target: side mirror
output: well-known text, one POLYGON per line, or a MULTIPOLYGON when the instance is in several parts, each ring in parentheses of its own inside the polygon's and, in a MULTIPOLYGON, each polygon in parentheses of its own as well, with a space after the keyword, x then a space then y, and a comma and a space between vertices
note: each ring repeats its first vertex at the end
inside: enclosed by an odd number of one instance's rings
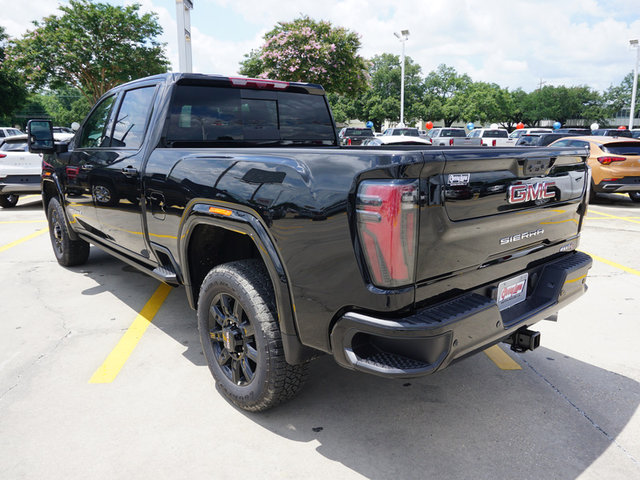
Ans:
POLYGON ((45 120, 29 120, 27 126, 27 136, 29 152, 34 153, 53 153, 55 149, 52 126, 51 121, 45 120))
POLYGON ((71 125, 71 129, 75 132, 80 129, 80 124, 77 122, 73 122, 71 125))

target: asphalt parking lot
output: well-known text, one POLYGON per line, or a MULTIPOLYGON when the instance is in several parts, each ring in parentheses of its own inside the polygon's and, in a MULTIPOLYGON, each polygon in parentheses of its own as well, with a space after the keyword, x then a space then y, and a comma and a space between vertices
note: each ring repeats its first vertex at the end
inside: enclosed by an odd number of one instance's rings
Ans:
POLYGON ((155 280, 92 247, 89 262, 81 267, 61 268, 53 257, 39 196, 24 197, 14 209, 0 209, 0 479, 228 478, 309 479, 503 479, 640 479, 640 206, 621 195, 606 195, 590 207, 579 248, 595 257, 585 296, 561 312, 557 323, 541 322, 542 346, 534 352, 516 355, 503 346, 465 360, 436 375, 412 380, 389 380, 343 370, 327 357, 315 361, 306 387, 298 398, 264 414, 250 414, 234 408, 218 394, 201 352, 194 313, 189 309, 183 289, 166 290, 155 280))

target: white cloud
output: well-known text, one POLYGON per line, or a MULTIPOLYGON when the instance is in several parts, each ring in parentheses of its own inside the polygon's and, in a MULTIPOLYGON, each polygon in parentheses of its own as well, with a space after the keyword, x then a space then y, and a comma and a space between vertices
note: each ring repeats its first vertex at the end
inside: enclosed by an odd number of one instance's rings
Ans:
MULTIPOLYGON (((362 44, 361 54, 366 57, 387 52, 399 54, 402 46, 393 35, 394 30, 409 29, 411 33, 405 52, 421 65, 424 75, 444 63, 470 75, 474 80, 492 82, 513 89, 520 87, 528 91, 536 88, 541 79, 550 85, 587 85, 600 91, 620 82, 633 68, 635 53, 628 49, 628 40, 640 36, 640 13, 635 2, 623 0, 520 0, 516 2, 500 0, 406 0, 402 2, 347 0, 330 1, 302 0, 287 2, 271 0, 194 0, 194 9, 191 13, 194 70, 235 75, 243 55, 260 46, 263 35, 279 21, 290 21, 304 13, 315 19, 325 19, 359 33, 362 44), (231 15, 239 27, 231 38, 213 27, 214 21, 224 22, 224 15, 231 15)), ((24 3, 13 0, 0 0, 1 23, 13 37, 29 29, 29 21, 55 11, 54 3, 46 0, 33 0, 27 10, 24 3)), ((175 5, 174 0, 142 0, 143 11, 155 11, 164 30, 161 40, 167 43, 167 55, 174 69, 178 68, 175 5)), ((111 0, 120 4, 126 0, 111 0)))

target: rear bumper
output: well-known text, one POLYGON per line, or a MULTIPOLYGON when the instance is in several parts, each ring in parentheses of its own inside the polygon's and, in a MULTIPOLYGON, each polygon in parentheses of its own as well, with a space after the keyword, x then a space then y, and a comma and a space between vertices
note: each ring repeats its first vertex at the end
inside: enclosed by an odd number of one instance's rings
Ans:
POLYGON ((640 177, 625 177, 620 179, 612 181, 601 181, 599 184, 595 185, 595 192, 600 193, 629 192, 640 191, 640 177))
POLYGON ((339 318, 331 333, 331 343, 335 360, 344 367, 387 377, 415 377, 429 374, 444 368, 456 360, 486 348, 510 336, 517 330, 554 315, 558 310, 576 299, 586 291, 586 275, 592 264, 591 257, 581 252, 574 252, 566 256, 529 270, 530 287, 526 300, 501 312, 491 294, 498 281, 439 304, 418 311, 414 314, 403 318, 390 319, 350 312, 339 318))
POLYGON ((39 175, 10 175, 0 178, 0 194, 23 193, 39 193, 41 190, 41 176, 39 175))

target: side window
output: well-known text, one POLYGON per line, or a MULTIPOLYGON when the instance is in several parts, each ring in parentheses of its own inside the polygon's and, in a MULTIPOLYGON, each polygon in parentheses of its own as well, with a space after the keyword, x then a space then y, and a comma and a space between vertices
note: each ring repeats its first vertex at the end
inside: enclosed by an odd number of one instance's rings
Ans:
POLYGON ((142 143, 146 126, 152 106, 152 102, 155 86, 150 86, 127 91, 121 104, 115 124, 111 147, 123 147, 135 149, 139 148, 142 143))
POLYGON ((84 125, 78 145, 78 148, 91 148, 108 146, 110 142, 107 130, 107 123, 116 95, 112 95, 106 98, 96 107, 87 120, 84 125))
POLYGON ((556 142, 555 142, 554 146, 561 147, 565 147, 569 146, 569 140, 561 140, 556 142))

